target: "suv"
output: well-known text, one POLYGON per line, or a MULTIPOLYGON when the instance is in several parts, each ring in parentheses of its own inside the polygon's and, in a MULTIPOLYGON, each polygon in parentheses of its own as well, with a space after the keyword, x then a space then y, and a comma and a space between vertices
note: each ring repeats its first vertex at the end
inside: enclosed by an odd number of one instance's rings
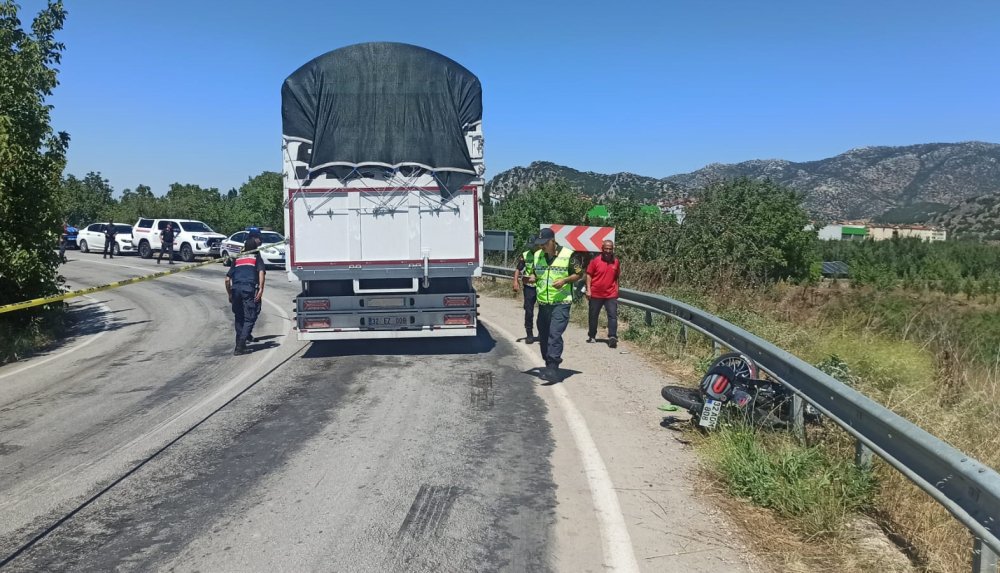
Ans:
POLYGON ((162 219, 140 218, 133 228, 133 239, 136 244, 140 257, 147 259, 152 257, 153 252, 161 249, 160 233, 168 223, 172 224, 175 235, 173 246, 174 252, 179 252, 182 260, 186 262, 192 262, 196 256, 204 256, 217 257, 220 251, 220 245, 225 236, 215 232, 207 225, 200 221, 181 219, 162 219))

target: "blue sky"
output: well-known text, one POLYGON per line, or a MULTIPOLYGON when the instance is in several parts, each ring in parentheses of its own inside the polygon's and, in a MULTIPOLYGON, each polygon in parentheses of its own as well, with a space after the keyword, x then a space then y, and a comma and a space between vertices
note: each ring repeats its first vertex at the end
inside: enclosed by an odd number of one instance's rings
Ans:
MULTIPOLYGON (((280 86, 285 77, 312 58, 339 47, 363 41, 401 41, 436 50, 469 68, 483 82, 487 176, 540 159, 605 173, 624 171, 658 177, 695 170, 709 163, 778 158, 800 161, 826 158, 855 147, 978 140, 1000 143, 1000 3, 995 0, 758 1, 732 0, 601 2, 354 1, 202 1, 67 0, 68 19, 60 38, 66 45, 58 87, 52 99, 54 128, 71 134, 67 172, 79 175, 99 170, 118 191, 144 183, 161 195, 173 181, 229 190, 264 170, 280 170, 280 86)), ((21 19, 26 27, 43 1, 21 0, 21 19)))

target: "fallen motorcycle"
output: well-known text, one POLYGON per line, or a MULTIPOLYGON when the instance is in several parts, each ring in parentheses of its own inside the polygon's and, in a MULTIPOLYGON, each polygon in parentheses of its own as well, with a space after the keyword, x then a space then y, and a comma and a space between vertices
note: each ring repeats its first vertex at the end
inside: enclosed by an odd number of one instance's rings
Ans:
MULTIPOLYGON (((662 397, 677 406, 687 409, 698 426, 710 430, 716 428, 723 417, 741 419, 752 426, 773 429, 789 428, 793 421, 793 392, 780 382, 759 378, 759 368, 753 360, 741 353, 731 353, 720 356, 712 362, 697 388, 678 386, 664 386, 661 391, 662 397)), ((820 418, 818 412, 807 404, 804 413, 805 422, 818 423, 820 418)))

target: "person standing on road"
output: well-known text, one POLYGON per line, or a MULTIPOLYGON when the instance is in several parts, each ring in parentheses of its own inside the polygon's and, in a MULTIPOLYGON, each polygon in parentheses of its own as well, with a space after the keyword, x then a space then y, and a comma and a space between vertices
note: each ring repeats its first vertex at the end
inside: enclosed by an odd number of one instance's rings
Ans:
POLYGON ((60 245, 59 253, 60 261, 65 264, 67 261, 65 254, 68 244, 69 226, 66 220, 64 218, 62 225, 62 231, 60 236, 59 247, 60 245))
POLYGON ((248 238, 243 247, 243 253, 235 259, 225 278, 225 284, 230 304, 234 313, 234 322, 236 337, 234 355, 248 354, 246 346, 248 336, 253 323, 256 319, 257 305, 262 299, 264 283, 264 264, 253 254, 246 254, 256 248, 256 243, 254 239, 248 238))
POLYGON ((525 343, 532 344, 536 340, 533 334, 534 330, 534 315, 537 298, 537 291, 533 267, 535 254, 539 248, 536 244, 537 236, 531 236, 528 242, 528 249, 521 254, 517 261, 513 279, 513 289, 516 293, 520 288, 523 292, 524 326, 526 334, 525 343))
POLYGON ((106 224, 105 234, 105 241, 103 254, 103 258, 108 258, 109 255, 113 259, 114 246, 116 239, 117 231, 113 221, 106 224))
MULTIPOLYGON (((257 318, 262 314, 262 298, 256 300, 256 308, 254 316, 250 322, 246 339, 249 344, 258 341, 253 337, 252 333, 257 318)), ((262 238, 259 228, 253 227, 249 231, 249 239, 253 241, 255 246, 252 249, 259 249, 262 245, 262 238)), ((263 289, 266 276, 266 266, 260 253, 259 250, 254 254, 261 270, 260 288, 263 289)))
POLYGON ((539 308, 537 326, 542 356, 545 362, 545 367, 542 371, 542 378, 551 382, 558 382, 558 369, 562 362, 563 342, 562 336, 568 325, 572 300, 573 283, 581 278, 582 272, 579 256, 567 247, 559 247, 555 240, 554 233, 549 227, 541 230, 535 244, 541 247, 534 255, 532 269, 535 279, 539 308))
POLYGON ((592 259, 589 264, 586 273, 586 295, 588 299, 588 334, 587 343, 594 343, 597 332, 599 316, 602 308, 606 309, 608 322, 608 346, 615 349, 617 345, 617 305, 619 293, 620 261, 614 254, 614 243, 606 239, 602 244, 602 250, 601 255, 592 259))
POLYGON ((173 245, 175 234, 172 227, 172 223, 168 222, 160 234, 161 246, 157 259, 157 264, 159 264, 165 252, 167 254, 168 262, 170 265, 174 264, 173 259, 173 245))

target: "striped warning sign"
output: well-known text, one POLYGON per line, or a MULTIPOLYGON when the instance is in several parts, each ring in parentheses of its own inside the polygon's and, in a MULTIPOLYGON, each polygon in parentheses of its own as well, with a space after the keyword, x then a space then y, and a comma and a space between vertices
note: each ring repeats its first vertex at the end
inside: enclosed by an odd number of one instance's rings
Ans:
POLYGON ((551 228, 559 245, 570 248, 575 251, 600 252, 602 242, 606 240, 615 241, 615 229, 611 227, 598 227, 551 224, 542 224, 539 228, 551 228))

